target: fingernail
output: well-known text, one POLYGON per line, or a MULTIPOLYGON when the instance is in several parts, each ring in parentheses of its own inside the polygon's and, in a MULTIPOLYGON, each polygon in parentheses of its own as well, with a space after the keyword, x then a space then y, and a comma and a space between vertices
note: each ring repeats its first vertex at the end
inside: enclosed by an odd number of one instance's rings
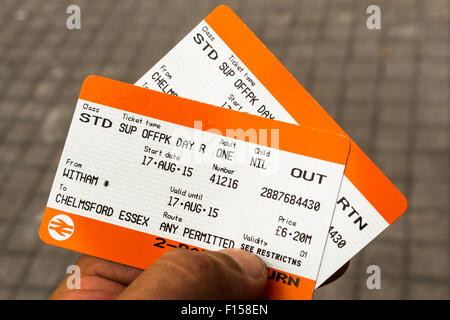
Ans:
POLYGON ((241 267, 244 273, 249 277, 258 279, 266 275, 267 271, 266 265, 260 258, 253 254, 244 250, 234 249, 228 249, 220 251, 229 256, 235 260, 241 267))

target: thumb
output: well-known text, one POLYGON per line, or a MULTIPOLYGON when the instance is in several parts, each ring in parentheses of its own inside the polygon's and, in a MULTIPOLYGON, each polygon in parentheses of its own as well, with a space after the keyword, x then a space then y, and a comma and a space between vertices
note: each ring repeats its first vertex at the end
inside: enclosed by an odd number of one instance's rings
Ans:
POLYGON ((150 267, 132 282, 117 299, 255 299, 259 297, 265 286, 267 279, 267 269, 263 261, 256 256, 246 251, 235 249, 228 249, 216 252, 212 251, 195 252, 184 249, 174 249, 167 252, 150 267))

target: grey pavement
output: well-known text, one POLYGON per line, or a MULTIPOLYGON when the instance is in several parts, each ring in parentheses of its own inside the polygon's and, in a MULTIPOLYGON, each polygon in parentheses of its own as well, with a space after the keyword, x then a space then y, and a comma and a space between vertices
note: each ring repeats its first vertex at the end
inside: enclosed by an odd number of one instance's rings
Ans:
POLYGON ((347 273, 340 279, 316 292, 315 299, 448 299, 450 280, 449 252, 450 138, 450 0, 275 0, 271 1, 143 0, 114 1, 110 0, 0 0, 0 299, 45 299, 64 276, 66 267, 74 262, 79 254, 40 243, 38 236, 39 225, 82 81, 88 75, 97 74, 132 83, 142 75, 219 3, 228 3, 299 81, 340 124, 408 198, 409 206, 407 213, 353 259, 347 273), (368 30, 366 26, 366 9, 369 4, 379 4, 382 15, 382 30, 368 30), (67 30, 66 25, 66 7, 71 4, 81 5, 82 30, 67 30), (366 268, 371 265, 379 265, 382 273, 381 290, 368 290, 366 268))

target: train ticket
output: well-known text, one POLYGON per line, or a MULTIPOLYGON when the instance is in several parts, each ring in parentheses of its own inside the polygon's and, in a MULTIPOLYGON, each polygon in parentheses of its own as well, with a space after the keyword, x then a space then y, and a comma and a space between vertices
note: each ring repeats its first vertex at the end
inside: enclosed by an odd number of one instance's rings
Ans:
POLYGON ((141 268, 147 268, 168 249, 179 247, 194 250, 218 250, 224 248, 240 248, 252 252, 262 258, 270 269, 268 285, 264 297, 276 299, 308 299, 312 296, 350 147, 349 140, 344 136, 263 118, 230 110, 222 110, 214 106, 169 95, 97 76, 90 76, 83 84, 40 228, 40 236, 45 242, 87 254, 141 268))
MULTIPOLYGON (((226 109, 230 109, 263 117, 306 126, 346 135, 340 127, 295 79, 228 6, 219 6, 202 21, 166 55, 137 81, 136 85, 170 94, 208 103, 226 109)), ((317 283, 317 287, 326 280, 406 211, 407 201, 401 193, 352 140, 350 154, 330 231, 317 283)))

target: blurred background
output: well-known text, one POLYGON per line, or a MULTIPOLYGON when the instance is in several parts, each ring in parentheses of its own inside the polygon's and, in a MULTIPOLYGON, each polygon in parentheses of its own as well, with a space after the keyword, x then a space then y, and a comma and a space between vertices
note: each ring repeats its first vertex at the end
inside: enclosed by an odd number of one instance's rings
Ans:
POLYGON ((83 79, 92 73, 132 83, 138 79, 219 3, 229 4, 297 79, 337 121, 409 199, 408 212, 353 259, 347 273, 339 280, 317 291, 314 299, 449 299, 450 273, 449 259, 450 113, 450 0, 392 0, 388 1, 336 0, 243 0, 239 1, 131 0, 62 1, 58 0, 0 0, 0 299, 46 299, 65 274, 66 267, 74 262, 79 254, 40 243, 38 228, 83 79), (81 7, 81 30, 68 30, 66 8, 73 3, 81 7), (381 30, 368 30, 366 9, 371 3, 381 7, 381 30), (369 290, 366 285, 369 265, 378 265, 381 269, 381 290, 369 290))

